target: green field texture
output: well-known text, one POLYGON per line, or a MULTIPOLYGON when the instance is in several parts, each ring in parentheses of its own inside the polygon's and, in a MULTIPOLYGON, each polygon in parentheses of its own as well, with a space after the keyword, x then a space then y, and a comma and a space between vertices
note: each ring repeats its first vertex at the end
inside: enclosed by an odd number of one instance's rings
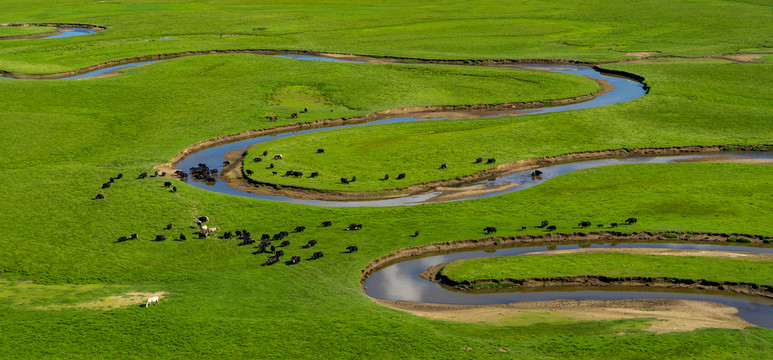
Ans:
POLYGON ((762 285, 773 285, 773 258, 732 258, 680 255, 651 255, 650 254, 602 253, 557 254, 526 256, 495 257, 460 260, 449 263, 440 270, 439 274, 457 283, 469 283, 479 280, 488 280, 511 279, 516 280, 584 276, 601 276, 617 278, 640 277, 663 277, 696 280, 700 279, 717 282, 741 282, 762 285))
POLYGON ((0 27, 0 39, 7 37, 17 36, 32 35, 49 33, 53 33, 57 30, 53 27, 39 26, 29 26, 23 27, 11 26, 6 27, 0 27))
POLYGON ((773 64, 739 64, 721 60, 699 61, 681 61, 668 63, 616 64, 604 67, 627 71, 644 76, 651 89, 649 94, 629 102, 589 109, 558 113, 498 118, 418 122, 367 126, 294 136, 267 142, 254 147, 248 155, 245 168, 255 171, 251 178, 263 182, 323 190, 368 191, 404 187, 411 184, 444 179, 452 179, 484 170, 494 166, 473 163, 477 157, 497 159, 496 165, 519 160, 583 151, 645 147, 665 147, 677 145, 768 144, 773 138, 770 116, 773 105, 773 89, 765 85, 772 81, 773 64), (251 159, 265 150, 284 155, 284 159, 275 163, 275 169, 266 169, 266 162, 250 163, 251 159), (283 175, 287 170, 302 171, 306 176, 302 178, 273 176, 271 170, 283 175), (357 182, 343 185, 339 178, 357 176, 357 182), (309 179, 307 175, 314 171, 320 172, 319 178, 309 179), (395 180, 398 173, 406 173, 406 180, 395 180), (317 148, 325 148, 325 154, 315 154, 317 148), (448 169, 438 169, 442 163, 448 163, 448 169), (392 179, 380 181, 388 173, 392 179))
POLYGON ((7 40, 0 49, 0 70, 35 74, 61 72, 116 59, 154 54, 219 49, 275 49, 308 50, 433 59, 500 59, 504 58, 547 59, 571 59, 589 61, 620 60, 633 51, 660 51, 659 55, 702 56, 713 54, 769 50, 773 43, 770 27, 773 17, 769 3, 761 1, 681 1, 659 0, 611 2, 598 0, 561 2, 537 1, 433 1, 417 4, 412 1, 367 2, 355 0, 316 2, 278 1, 263 2, 214 0, 197 2, 115 1, 88 2, 68 0, 54 2, 38 0, 5 0, 0 22, 79 22, 105 26, 109 30, 93 35, 56 40, 7 40))

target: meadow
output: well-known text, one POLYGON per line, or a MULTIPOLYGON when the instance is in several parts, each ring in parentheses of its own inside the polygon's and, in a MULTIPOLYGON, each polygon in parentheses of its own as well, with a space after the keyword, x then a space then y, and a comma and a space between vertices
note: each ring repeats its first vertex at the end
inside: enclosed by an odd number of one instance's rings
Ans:
MULTIPOLYGON (((657 334, 645 330, 654 318, 495 326, 430 320, 377 304, 360 290, 359 273, 370 261, 405 247, 485 237, 484 226, 497 226, 499 237, 547 233, 536 226, 546 218, 562 232, 575 232, 578 220, 609 223, 637 216, 638 224, 622 226, 620 231, 689 231, 773 235, 773 169, 768 165, 715 163, 644 164, 603 167, 568 174, 516 193, 477 200, 390 208, 325 208, 251 199, 209 192, 166 178, 135 179, 194 143, 222 135, 304 121, 357 116, 387 109, 425 105, 488 104, 569 97, 598 91, 598 84, 585 78, 533 71, 459 66, 321 63, 245 54, 182 57, 122 71, 118 75, 82 80, 0 80, 0 124, 5 132, 0 145, 0 217, 7 220, 0 242, 0 352, 5 358, 365 358, 770 358, 773 330, 755 327, 738 330, 716 328, 657 334), (304 258, 299 265, 260 266, 268 257, 234 239, 196 238, 195 217, 207 215, 222 230, 249 230, 254 236, 307 226, 306 232, 290 234, 286 253, 304 258), (161 304, 147 309, 129 293, 162 293, 161 304), (102 184, 119 173, 125 176, 104 191, 105 200, 92 200, 102 184), (138 232, 139 239, 116 244, 116 238, 138 232), (288 118, 307 104, 315 104, 297 120, 288 118), (350 222, 364 225, 361 231, 343 231, 350 222), (325 252, 321 260, 306 261, 313 251, 325 252), (312 249, 300 249, 311 238, 320 243, 312 249), (358 245, 358 253, 344 254, 348 245, 358 245), (158 234, 167 234, 167 241, 150 241, 158 234), (172 180, 176 194, 162 185, 172 180)), ((351 0, 322 2, 178 1, 4 1, 0 22, 68 22, 107 26, 107 31, 69 38, 0 40, 0 70, 26 74, 56 73, 135 56, 215 49, 301 50, 429 59, 568 59, 588 62, 625 60, 629 51, 657 51, 657 59, 603 65, 645 76, 651 94, 627 103, 566 113, 369 126, 271 141, 271 151, 295 154, 322 147, 332 154, 324 163, 309 155, 288 159, 288 163, 337 174, 345 164, 354 164, 363 190, 383 188, 370 178, 383 177, 384 162, 403 163, 412 183, 478 171, 467 162, 486 153, 502 162, 568 152, 623 147, 771 143, 771 54, 743 63, 701 57, 731 52, 763 53, 771 47, 769 4, 760 1, 640 2, 366 2, 351 0), (443 162, 454 163, 447 174, 424 171, 443 162)), ((18 28, 0 28, 1 37, 18 28)))

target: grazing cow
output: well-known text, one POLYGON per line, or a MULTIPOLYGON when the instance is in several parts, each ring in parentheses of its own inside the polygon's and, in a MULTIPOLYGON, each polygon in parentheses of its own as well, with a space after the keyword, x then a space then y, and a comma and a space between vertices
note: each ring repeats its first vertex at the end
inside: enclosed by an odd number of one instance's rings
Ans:
POLYGON ((108 188, 110 187, 110 183, 109 182, 107 183, 103 183, 101 188, 104 189, 108 188))
MULTIPOLYGON (((274 167, 274 164, 272 163, 271 163, 268 168, 271 169, 275 168, 274 167)), ((276 174, 276 172, 272 172, 275 174, 276 174)))
POLYGON ((254 157, 256 158, 253 158, 252 162, 256 162, 255 163, 263 161, 262 160, 262 158, 258 157, 254 157))
POLYGON ((247 175, 252 175, 255 173, 251 170, 248 169, 245 171, 247 175))
POLYGON ((317 244, 317 241, 315 240, 309 240, 306 245, 302 246, 302 248, 308 248, 312 247, 317 244))
POLYGON ((355 182, 356 180, 356 176, 353 176, 351 180, 349 181, 351 182, 355 182))
POLYGON ((440 169, 447 169, 448 166, 447 163, 443 163, 442 165, 441 163, 440 169))
POLYGON ((288 170, 284 175, 284 177, 294 176, 292 175, 294 175, 294 171, 290 170, 288 170))
POLYGON ((299 226, 294 229, 295 232, 303 232, 305 230, 305 226, 299 226))
POLYGON ((498 230, 494 227, 485 227, 483 230, 488 234, 496 233, 497 231, 498 230))
POLYGON ((129 238, 130 240, 135 239, 139 238, 138 237, 138 234, 134 233, 135 234, 131 234, 129 238))
POLYGON ((171 230, 172 228, 172 224, 170 223, 171 224, 167 224, 165 228, 165 230, 171 230))
POLYGON ((301 261, 301 257, 299 256, 292 256, 290 260, 287 263, 288 265, 292 265, 297 264, 301 261))
POLYGON ((315 260, 323 257, 323 253, 321 252, 314 252, 310 258, 308 259, 311 260, 315 260))
POLYGON ((273 235, 272 240, 281 240, 283 237, 284 239, 284 235, 280 233, 278 233, 273 235))
POLYGON ((397 180, 405 179, 406 175, 405 173, 402 173, 398 175, 397 180))
POLYGON ((268 234, 262 234, 261 239, 261 241, 269 241, 270 239, 270 235, 268 234))
POLYGON ((181 232, 179 239, 179 240, 183 241, 187 240, 187 237, 183 234, 181 232))
POLYGON ((199 217, 198 220, 199 221, 203 223, 208 222, 209 220, 208 216, 201 216, 203 217, 199 217))
POLYGON ((348 253, 353 253, 358 251, 358 247, 356 246, 349 246, 346 248, 348 251, 348 253))
POLYGON ((320 148, 318 149, 317 149, 316 153, 321 154, 319 153, 324 153, 324 149, 320 148))
POLYGON ((279 247, 285 247, 290 245, 290 242, 287 240, 285 240, 280 243, 279 247))
POLYGON ((281 154, 275 154, 273 158, 275 160, 283 159, 283 155, 281 154))
MULTIPOLYGON (((233 236, 232 232, 230 231, 223 233, 223 239, 231 239, 233 236)), ((244 237, 245 239, 249 237, 244 237)))
POLYGON ((275 257, 280 257, 285 255, 284 251, 282 250, 276 250, 275 255, 275 257))
POLYGON ((551 225, 547 227, 547 231, 553 231, 557 230, 557 227, 555 225, 551 225))
POLYGON ((115 178, 111 177, 110 176, 109 182, 112 183, 115 181, 115 178))
POLYGON ((524 226, 523 227, 522 225, 521 230, 525 230, 528 228, 524 226))
POLYGON ((492 164, 496 162, 496 159, 494 158, 491 158, 487 159, 486 165, 487 164, 492 164))
POLYGON ((483 159, 484 158, 478 157, 475 161, 474 163, 476 164, 481 163, 482 163, 483 159))
POLYGON ((175 193, 177 192, 177 189, 175 185, 172 189, 172 192, 175 193))
POLYGON ((245 245, 249 245, 255 243, 255 242, 252 238, 248 237, 247 237, 243 239, 243 241, 238 245, 242 246, 245 245))
POLYGON ((201 239, 203 239, 207 237, 207 233, 202 231, 201 230, 198 234, 198 237, 201 239))
POLYGON ((154 303, 157 305, 160 305, 159 298, 158 296, 152 296, 147 299, 145 306, 145 308, 147 308, 154 303))
POLYGON ((207 228, 203 230, 205 231, 207 236, 216 232, 219 231, 219 228, 215 227, 210 227, 212 228, 207 228))
POLYGON ((124 236, 119 237, 116 241, 118 243, 123 242, 128 240, 128 238, 124 236))
POLYGON ((349 184, 349 180, 346 178, 341 178, 340 180, 342 184, 349 184))
POLYGON ((104 199, 105 197, 104 195, 100 193, 101 194, 96 194, 95 199, 94 197, 95 201, 97 199, 104 199))
POLYGON ((610 226, 610 228, 616 228, 620 225, 617 223, 611 223, 610 226))
POLYGON ((418 237, 420 233, 418 230, 414 233, 413 237, 418 237))
POLYGON ((262 265, 264 266, 268 266, 276 264, 279 260, 279 258, 275 256, 268 258, 264 264, 262 265))
POLYGON ((317 172, 312 172, 310 176, 310 178, 314 178, 319 176, 319 173, 317 172))
POLYGON ((582 221, 577 225, 582 228, 590 227, 592 225, 590 221, 582 221))
POLYGON ((156 241, 164 241, 166 240, 166 236, 164 235, 156 235, 155 239, 153 240, 156 241))
POLYGON ((172 183, 168 181, 164 183, 164 187, 169 188, 171 185, 172 187, 172 183))
POLYGON ((295 171, 294 173, 293 171, 293 177, 294 177, 298 178, 303 176, 303 173, 299 171, 295 171))
POLYGON ((266 118, 270 121, 275 121, 277 120, 277 116, 267 116, 266 118))
POLYGON ((256 254, 265 253, 266 251, 266 247, 267 245, 263 243, 262 243, 258 246, 258 250, 252 254, 256 254))
POLYGON ((269 250, 270 250, 271 253, 275 253, 276 248, 275 247, 274 245, 271 245, 269 250))
POLYGON ((637 223, 637 219, 632 217, 631 218, 627 218, 625 221, 625 223, 631 225, 629 224, 633 224, 637 223))
POLYGON ((116 176, 116 179, 122 179, 123 175, 124 174, 120 173, 116 176))
POLYGON ((292 113, 290 116, 291 119, 297 119, 298 117, 298 113, 292 113))
POLYGON ((542 224, 538 227, 542 228, 546 227, 549 224, 547 220, 544 220, 540 223, 542 224))
POLYGON ((322 226, 324 227, 328 227, 332 225, 332 222, 330 221, 324 221, 323 223, 322 221, 322 226))
POLYGON ((262 156, 267 156, 268 155, 268 151, 264 151, 262 154, 262 156))
POLYGON ((149 175, 145 172, 141 173, 138 177, 138 179, 143 179, 147 177, 149 175))
POLYGON ((529 175, 533 178, 537 177, 541 177, 542 176, 542 172, 539 170, 535 170, 529 175))
POLYGON ((389 175, 387 174, 385 174, 383 178, 380 180, 385 181, 389 179, 389 175))
POLYGON ((597 224, 598 229, 599 228, 603 228, 604 226, 604 224, 597 224))
POLYGON ((362 224, 351 224, 344 230, 360 230, 362 228, 362 224))
POLYGON ((303 112, 306 113, 308 113, 308 107, 304 107, 304 108, 303 112))

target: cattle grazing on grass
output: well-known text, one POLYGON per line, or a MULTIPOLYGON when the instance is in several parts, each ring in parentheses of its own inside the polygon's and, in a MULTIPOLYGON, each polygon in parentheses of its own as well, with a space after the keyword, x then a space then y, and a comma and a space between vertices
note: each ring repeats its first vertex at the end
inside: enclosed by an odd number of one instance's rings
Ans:
POLYGON ((298 233, 301 232, 302 232, 306 229, 305 226, 299 226, 295 228, 294 231, 298 233))
POLYGON ((352 230, 358 230, 362 229, 362 224, 355 224, 353 223, 349 225, 345 230, 349 231, 352 230))
POLYGON ((175 193, 177 192, 177 189, 175 185, 172 189, 172 192, 175 193))
POLYGON ((389 175, 387 174, 385 174, 383 178, 380 180, 385 181, 389 179, 389 175))
POLYGON ((159 298, 158 296, 153 296, 148 298, 145 304, 145 308, 147 308, 154 303, 157 305, 160 305, 159 298))
POLYGON ((279 260, 279 257, 274 256, 269 258, 268 258, 264 264, 262 265, 264 266, 268 266, 276 264, 279 260))
POLYGON ((413 237, 418 237, 420 233, 418 230, 414 233, 413 237))
POLYGON ((302 248, 309 248, 314 246, 318 243, 317 242, 316 240, 309 240, 306 245, 303 245, 302 248))
POLYGON ((278 154, 274 155, 273 159, 276 160, 278 160, 283 159, 283 155, 281 154, 278 154))
POLYGON ((268 151, 264 151, 262 154, 262 156, 267 156, 268 155, 268 151))
POLYGON ((140 174, 137 179, 142 179, 147 178, 148 174, 145 172, 144 172, 140 174))
POLYGON ((485 227, 483 230, 488 234, 496 233, 497 231, 498 230, 494 227, 485 227))
MULTIPOLYGON (((271 163, 268 168, 271 169, 275 168, 274 167, 274 164, 272 163, 271 163)), ((277 172, 273 172, 273 174, 277 174, 277 172)))
POLYGON ((262 234, 261 239, 261 241, 269 241, 270 239, 270 235, 268 234, 262 234))
POLYGON ((356 246, 349 246, 346 248, 348 251, 348 253, 353 253, 358 251, 358 247, 356 246))
POLYGON ((290 116, 291 119, 297 119, 298 117, 298 113, 292 113, 290 116))
POLYGON ((322 224, 323 227, 328 227, 332 225, 332 222, 330 221, 323 221, 322 224))
POLYGON ((251 170, 247 169, 246 171, 245 169, 245 173, 248 175, 252 175, 255 173, 251 170))
POLYGON ((599 228, 603 228, 604 226, 604 224, 597 224, 598 229, 599 228))
POLYGON ((557 230, 557 227, 555 225, 551 225, 547 227, 547 231, 553 231, 557 230))
POLYGON ((528 228, 524 226, 523 227, 522 225, 521 230, 525 230, 528 228))
POLYGON ((319 153, 324 153, 325 150, 321 148, 317 149, 316 153, 321 154, 319 153))
POLYGON ((111 177, 110 176, 109 182, 112 183, 115 181, 115 178, 111 177))
POLYGON ((271 245, 269 249, 269 250, 271 253, 275 253, 276 248, 275 247, 274 245, 271 245))
POLYGON ((116 179, 122 179, 123 175, 124 174, 120 173, 116 176, 116 179))
POLYGON ((342 184, 349 184, 349 180, 346 178, 341 178, 340 180, 342 184))
POLYGON ((231 239, 233 236, 232 232, 230 231, 223 233, 223 239, 231 239))
POLYGON ((168 188, 172 186, 172 183, 168 181, 164 183, 164 187, 168 188))
POLYGON ((610 228, 616 228, 620 225, 617 223, 610 223, 610 228))
POLYGON ((138 234, 134 233, 135 234, 131 234, 129 238, 131 240, 136 239, 138 238, 138 234))
POLYGON ((109 188, 111 186, 109 182, 105 183, 103 183, 101 187, 103 189, 109 188))
POLYGON ((321 252, 314 252, 310 258, 308 259, 311 260, 315 260, 323 257, 323 253, 321 252))
POLYGON ((104 195, 100 193, 101 194, 96 194, 95 198, 94 198, 95 200, 100 199, 104 199, 105 197, 104 195))
POLYGON ((542 176, 542 172, 539 170, 535 170, 529 175, 533 178, 540 177, 542 176))
POLYGON ((496 163, 496 159, 494 158, 488 158, 486 164, 492 164, 496 163))
POLYGON ((310 176, 310 178, 314 178, 319 176, 319 173, 317 172, 312 172, 310 176))
POLYGON ((442 165, 441 163, 440 169, 447 169, 448 166, 447 163, 443 163, 442 165))
POLYGON ((172 228, 172 224, 170 223, 171 224, 167 224, 165 228, 165 230, 171 230, 172 228))
POLYGON ((156 235, 155 239, 153 240, 156 241, 164 241, 166 240, 166 236, 164 235, 156 235))
POLYGON ((578 225, 579 227, 584 228, 590 227, 593 224, 589 221, 581 221, 578 225))
POLYGON ((400 180, 405 179, 406 175, 405 173, 402 173, 398 175, 397 180, 400 180))
POLYGON ((548 221, 546 220, 544 220, 540 223, 542 224, 538 227, 543 228, 549 225, 548 221))
POLYGON ((118 243, 123 242, 129 240, 126 236, 122 236, 120 237, 115 241, 118 243))
POLYGON ((183 241, 187 240, 187 237, 183 234, 181 233, 179 237, 179 240, 183 241))
POLYGON ((290 245, 290 242, 287 240, 285 240, 280 243, 279 247, 285 247, 290 245))
POLYGON ((479 157, 473 162, 476 164, 481 163, 483 162, 483 158, 479 157))
POLYGON ((239 245, 241 246, 253 244, 256 242, 250 237, 247 237, 243 239, 243 240, 239 245))
POLYGON ((301 257, 299 256, 292 256, 290 260, 286 262, 288 265, 292 265, 297 264, 301 261, 301 257))
POLYGON ((203 223, 208 222, 209 220, 208 216, 200 216, 202 217, 198 217, 198 221, 202 222, 203 223))
POLYGON ((254 157, 256 158, 253 158, 252 162, 256 162, 255 163, 263 161, 262 160, 262 158, 258 157, 254 157))
POLYGON ((282 250, 276 250, 275 255, 275 257, 280 257, 285 255, 284 251, 282 250))
POLYGON ((270 121, 275 121, 277 120, 277 116, 267 116, 266 118, 270 121))
POLYGON ((633 224, 637 223, 638 220, 636 218, 630 217, 625 220, 625 223, 631 225, 629 224, 633 224))
POLYGON ((356 176, 353 176, 351 180, 348 182, 355 182, 356 180, 356 176))

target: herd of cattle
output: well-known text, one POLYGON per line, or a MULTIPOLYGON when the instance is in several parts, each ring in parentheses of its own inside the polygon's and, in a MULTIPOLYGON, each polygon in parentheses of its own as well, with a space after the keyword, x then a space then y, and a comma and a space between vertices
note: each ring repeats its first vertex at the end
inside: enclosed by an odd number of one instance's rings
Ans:
MULTIPOLYGON (((549 221, 543 220, 540 225, 535 227, 544 229, 547 231, 557 231, 557 226, 549 224, 549 221)), ((590 221, 581 221, 576 227, 583 228, 587 228, 593 225, 590 221)), ((624 220, 624 223, 628 225, 634 224, 638 222, 637 218, 631 217, 624 220)), ((492 234, 497 232, 496 227, 486 227, 482 230, 488 234, 492 234)), ((609 226, 611 228, 616 228, 620 225, 617 223, 610 223, 609 226)), ((599 228, 604 228, 605 224, 597 224, 596 226, 599 228)), ((524 226, 520 230, 525 230, 528 228, 524 226)))

